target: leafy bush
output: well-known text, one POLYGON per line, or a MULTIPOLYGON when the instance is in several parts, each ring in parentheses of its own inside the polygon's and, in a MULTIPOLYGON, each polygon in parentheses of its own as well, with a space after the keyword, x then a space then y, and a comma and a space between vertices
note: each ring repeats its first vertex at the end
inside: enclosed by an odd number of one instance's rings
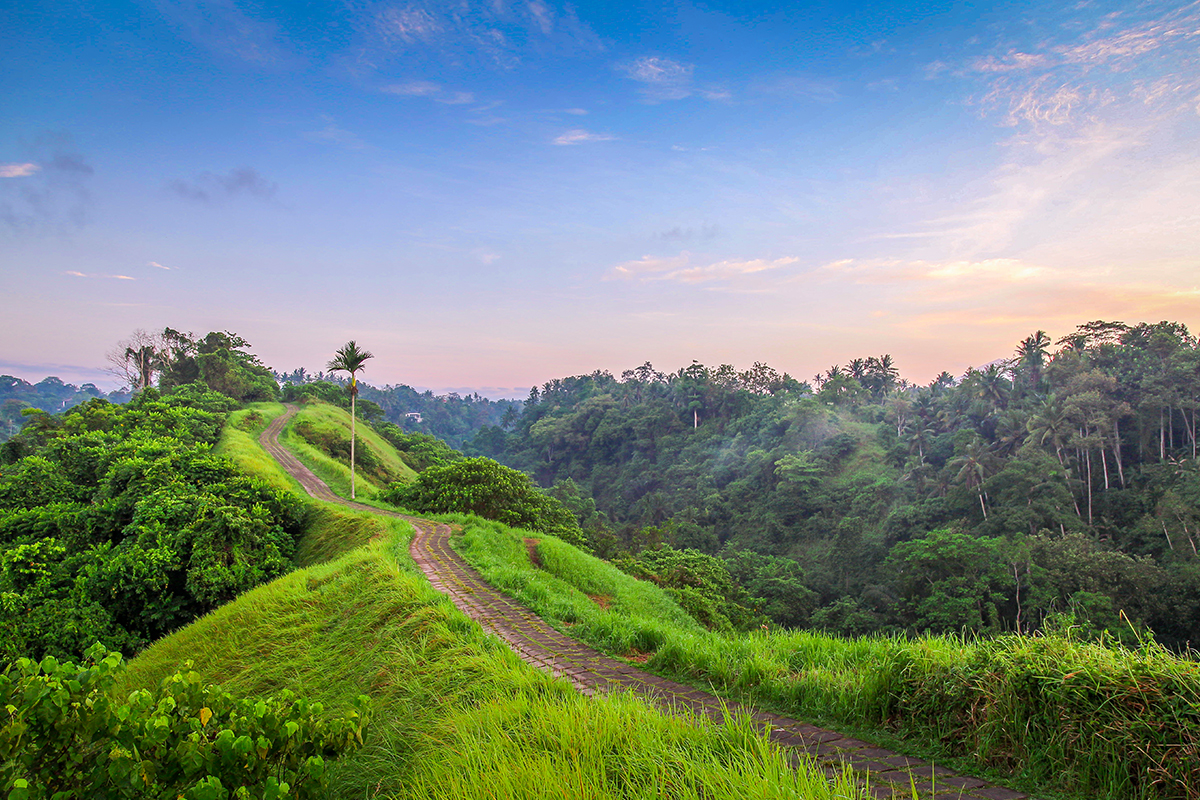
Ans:
POLYGON ((464 459, 444 466, 428 467, 412 484, 394 484, 380 497, 384 501, 424 513, 471 513, 515 527, 555 534, 575 544, 582 544, 583 536, 575 516, 558 501, 537 487, 527 475, 486 457, 464 459))
POLYGON ((179 404, 181 395, 218 410, 231 402, 221 394, 187 386, 165 400, 151 387, 123 408, 97 399, 73 408, 45 433, 35 452, 0 470, 0 660, 49 655, 74 659, 98 639, 129 654, 246 590, 289 570, 305 512, 298 497, 243 474, 229 460, 213 456, 210 447, 226 415, 179 404))
POLYGON ((408 433, 392 422, 381 421, 373 424, 374 429, 403 455, 406 463, 418 472, 432 466, 443 466, 463 458, 463 454, 452 448, 442 440, 428 434, 416 432, 408 433))
POLYGON ((228 798, 313 798, 324 796, 326 761, 361 747, 367 697, 357 698, 354 711, 344 718, 323 718, 323 706, 284 694, 278 699, 236 699, 213 685, 205 685, 194 672, 172 674, 156 692, 134 691, 123 704, 112 697, 114 685, 124 666, 121 655, 98 644, 88 649, 85 663, 78 665, 48 657, 39 662, 21 658, 0 675, 0 784, 10 800, 154 798, 186 798, 190 800, 224 800, 228 798))
POLYGON ((652 581, 660 586, 688 613, 707 628, 719 631, 745 630, 764 621, 747 606, 753 601, 741 586, 735 583, 725 562, 721 559, 693 549, 679 550, 665 545, 657 548, 643 550, 635 557, 624 557, 614 563, 624 571, 636 577, 652 581))

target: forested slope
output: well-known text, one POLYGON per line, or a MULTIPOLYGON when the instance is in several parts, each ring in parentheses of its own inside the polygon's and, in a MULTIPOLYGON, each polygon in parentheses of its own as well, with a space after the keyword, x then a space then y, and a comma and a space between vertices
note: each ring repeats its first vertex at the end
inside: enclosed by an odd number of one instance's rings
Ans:
POLYGON ((1040 330, 1018 344, 1013 358, 955 378, 946 372, 926 386, 905 382, 889 356, 856 359, 802 383, 762 365, 744 372, 695 364, 666 375, 647 365, 618 377, 602 372, 553 381, 532 392, 519 421, 482 430, 466 448, 528 471, 575 510, 601 554, 652 552, 663 544, 723 555, 730 572, 777 622, 854 633, 875 630, 963 630, 985 632, 1037 629, 1050 614, 1068 613, 1086 630, 1133 639, 1150 628, 1160 640, 1178 646, 1200 640, 1200 475, 1195 426, 1200 397, 1200 355, 1195 337, 1182 325, 1092 322, 1054 344, 1040 330))

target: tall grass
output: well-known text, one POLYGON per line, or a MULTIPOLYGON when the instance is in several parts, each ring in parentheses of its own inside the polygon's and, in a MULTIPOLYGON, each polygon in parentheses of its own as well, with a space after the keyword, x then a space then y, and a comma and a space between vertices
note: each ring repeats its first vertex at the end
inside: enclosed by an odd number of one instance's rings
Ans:
POLYGON ((969 641, 947 636, 844 638, 806 631, 761 632, 747 635, 719 635, 680 623, 673 614, 633 613, 614 602, 605 612, 578 599, 609 585, 611 567, 581 554, 568 554, 570 546, 546 536, 538 550, 550 575, 534 568, 519 541, 524 533, 478 522, 465 524, 459 550, 486 578, 591 644, 620 656, 633 649, 653 654, 645 666, 657 672, 799 717, 849 726, 856 731, 876 729, 923 743, 926 755, 968 758, 975 768, 1012 774, 1021 786, 1097 800, 1132 800, 1136 798, 1200 798, 1200 664, 1150 643, 1132 649, 1077 640, 1067 631, 1035 637, 1011 636, 969 641))
POLYGON ((783 755, 747 722, 722 727, 670 718, 630 697, 583 699, 566 683, 534 670, 461 614, 404 561, 408 535, 393 533, 328 563, 300 570, 252 591, 149 648, 131 662, 122 691, 153 685, 189 659, 200 674, 239 694, 272 694, 288 689, 339 712, 358 694, 369 695, 372 719, 363 749, 331 767, 332 796, 418 798, 682 798, 799 797, 822 800, 863 796, 846 775, 829 782, 819 770, 791 772, 783 755))

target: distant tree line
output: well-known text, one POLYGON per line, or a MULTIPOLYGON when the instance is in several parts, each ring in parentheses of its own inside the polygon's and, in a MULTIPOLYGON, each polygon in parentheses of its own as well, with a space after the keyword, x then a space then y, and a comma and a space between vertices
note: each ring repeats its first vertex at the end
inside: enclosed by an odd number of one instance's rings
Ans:
POLYGON ((0 375, 0 443, 18 432, 25 420, 27 409, 57 413, 94 398, 102 398, 114 402, 126 402, 132 396, 128 390, 121 390, 105 393, 90 382, 77 386, 64 382, 57 377, 48 377, 34 384, 20 378, 9 375, 0 375))

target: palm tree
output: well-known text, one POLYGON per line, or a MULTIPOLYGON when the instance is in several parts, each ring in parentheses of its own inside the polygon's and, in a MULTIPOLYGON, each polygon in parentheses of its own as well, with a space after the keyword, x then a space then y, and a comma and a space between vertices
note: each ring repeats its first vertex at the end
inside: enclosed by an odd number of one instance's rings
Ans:
POLYGON ((1048 348, 1051 343, 1050 337, 1043 330, 1038 330, 1033 334, 1027 337, 1019 344, 1016 352, 1017 366, 1025 372, 1031 390, 1036 393, 1041 385, 1043 367, 1045 363, 1048 348))
POLYGON ((986 477, 986 462, 989 455, 985 444, 982 439, 978 437, 967 444, 962 453, 949 461, 948 465, 952 470, 957 469, 958 471, 954 478, 954 482, 965 482, 969 489, 977 489, 984 520, 987 520, 987 511, 985 501, 984 481, 986 477))
POLYGON ((356 373, 362 369, 366 360, 373 358, 373 354, 368 351, 359 349, 355 341, 351 340, 336 351, 335 357, 327 365, 327 369, 333 372, 345 371, 349 373, 351 377, 349 388, 352 406, 351 455, 350 461, 351 475, 351 499, 355 499, 355 425, 357 388, 356 373))

